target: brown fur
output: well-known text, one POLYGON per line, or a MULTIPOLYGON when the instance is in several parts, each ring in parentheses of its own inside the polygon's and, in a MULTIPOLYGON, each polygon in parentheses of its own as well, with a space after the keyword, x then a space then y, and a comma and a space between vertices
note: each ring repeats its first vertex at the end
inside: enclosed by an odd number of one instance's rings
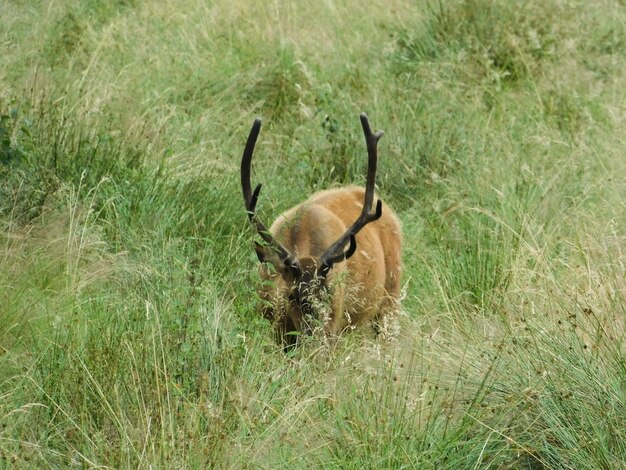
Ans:
MULTIPOLYGON (((402 236, 400 223, 394 212, 383 203, 381 218, 364 226, 356 235, 356 252, 348 260, 336 263, 321 282, 328 287, 330 309, 326 319, 321 319, 319 309, 313 308, 313 316, 322 321, 324 331, 330 335, 338 335, 348 327, 379 319, 396 309, 400 293, 401 259, 402 236)), ((322 253, 341 236, 359 216, 363 208, 364 188, 351 186, 318 192, 301 204, 287 211, 278 217, 269 230, 274 238, 299 260, 303 275, 300 279, 300 285, 305 284, 314 299, 325 296, 316 283, 316 270, 319 266, 322 253)), ((275 322, 280 339, 287 345, 295 343, 295 336, 285 334, 293 331, 308 332, 312 328, 298 303, 293 301, 293 294, 297 287, 293 277, 274 252, 268 247, 257 247, 259 258, 273 265, 274 270, 262 263, 261 276, 265 281, 260 291, 261 298, 265 300, 264 315, 275 322)))

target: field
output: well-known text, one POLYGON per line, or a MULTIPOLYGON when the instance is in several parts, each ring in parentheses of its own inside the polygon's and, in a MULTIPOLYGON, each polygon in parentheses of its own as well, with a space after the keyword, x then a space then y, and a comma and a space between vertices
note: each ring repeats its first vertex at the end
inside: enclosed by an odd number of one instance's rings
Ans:
POLYGON ((316 2, 241 0, 10 0, 0 3, 0 468, 229 468, 626 469, 626 5, 623 0, 509 0, 327 0, 316 2), (287 355, 274 341, 270 324, 259 315, 257 262, 239 185, 239 161, 251 123, 259 115, 264 123, 255 155, 253 181, 265 183, 259 211, 267 222, 319 189, 365 183, 366 153, 358 115, 366 111, 374 128, 386 131, 379 145, 378 192, 403 221, 404 241, 403 307, 376 338, 368 327, 351 331, 333 345, 313 336, 287 355))

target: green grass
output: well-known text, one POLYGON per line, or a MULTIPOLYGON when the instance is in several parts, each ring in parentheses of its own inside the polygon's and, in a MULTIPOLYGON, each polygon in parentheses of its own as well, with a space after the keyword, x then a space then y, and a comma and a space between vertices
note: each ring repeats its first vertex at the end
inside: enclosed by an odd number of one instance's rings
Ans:
POLYGON ((471 468, 574 469, 619 468, 626 465, 626 252, 626 158, 626 7, 618 1, 509 2, 502 0, 331 2, 85 1, 7 2, 0 11, 0 468, 471 468), (401 313, 378 340, 365 328, 344 336, 333 348, 312 337, 292 355, 285 355, 274 342, 271 327, 258 313, 256 259, 238 185, 239 160, 250 124, 259 115, 264 122, 255 157, 254 180, 265 183, 259 209, 267 222, 317 190, 364 181, 366 158, 357 114, 366 110, 374 128, 387 131, 380 144, 379 192, 398 213, 404 227, 404 296, 401 313))

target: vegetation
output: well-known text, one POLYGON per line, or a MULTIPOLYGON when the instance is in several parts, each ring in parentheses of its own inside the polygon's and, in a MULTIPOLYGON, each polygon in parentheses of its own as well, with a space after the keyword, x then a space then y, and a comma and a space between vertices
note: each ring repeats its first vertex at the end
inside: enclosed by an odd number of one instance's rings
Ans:
POLYGON ((626 132, 626 8, 623 1, 391 0, 320 2, 196 0, 35 1, 2 3, 0 24, 0 468, 448 468, 605 469, 626 467, 626 132), (366 154, 357 117, 366 110, 374 128, 387 131, 380 144, 378 191, 401 216, 405 240, 404 308, 378 339, 365 327, 346 335, 333 347, 315 338, 288 356, 273 341, 270 325, 258 313, 256 260, 238 183, 239 159, 254 116, 265 119, 256 155, 255 180, 265 184, 260 210, 266 221, 319 189, 364 181, 366 154))

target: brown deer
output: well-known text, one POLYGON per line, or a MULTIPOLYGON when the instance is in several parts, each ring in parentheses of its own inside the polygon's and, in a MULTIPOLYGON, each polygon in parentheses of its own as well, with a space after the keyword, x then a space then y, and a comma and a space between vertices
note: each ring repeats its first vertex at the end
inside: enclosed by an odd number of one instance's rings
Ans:
POLYGON ((244 200, 249 219, 265 243, 256 245, 256 253, 262 265, 260 272, 264 282, 259 293, 264 302, 263 315, 275 323, 279 339, 286 348, 295 344, 299 333, 310 334, 315 325, 321 325, 328 335, 335 336, 350 326, 379 320, 388 313, 396 310, 400 291, 402 236, 400 222, 392 210, 379 199, 372 211, 377 163, 377 145, 384 132, 372 133, 367 116, 363 113, 360 117, 368 151, 368 167, 365 191, 359 187, 351 186, 318 192, 305 201, 281 214, 268 230, 255 214, 261 183, 252 191, 250 179, 251 160, 262 122, 256 118, 249 134, 241 162, 241 182, 244 200))

